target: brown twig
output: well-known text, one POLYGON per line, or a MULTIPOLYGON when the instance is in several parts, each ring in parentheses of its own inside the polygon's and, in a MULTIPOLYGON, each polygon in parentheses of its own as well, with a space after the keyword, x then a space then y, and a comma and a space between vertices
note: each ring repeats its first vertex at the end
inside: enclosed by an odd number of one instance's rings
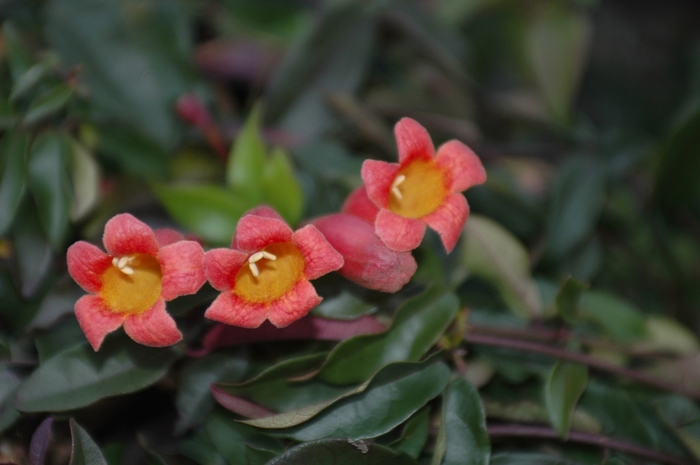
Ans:
MULTIPOLYGON (((571 442, 595 446, 606 449, 611 449, 631 454, 651 460, 672 465, 693 465, 694 462, 666 454, 635 444, 615 439, 598 434, 576 431, 570 431, 567 442, 571 442)), ((514 424, 510 425, 488 425, 488 432, 490 437, 510 437, 541 438, 562 440, 556 431, 550 428, 538 426, 514 424)))
POLYGON ((467 343, 490 346, 536 353, 585 365, 597 370, 611 373, 634 380, 664 390, 681 394, 695 399, 700 400, 700 392, 691 392, 648 375, 642 372, 628 368, 614 365, 584 354, 542 344, 487 335, 469 332, 464 336, 467 343))

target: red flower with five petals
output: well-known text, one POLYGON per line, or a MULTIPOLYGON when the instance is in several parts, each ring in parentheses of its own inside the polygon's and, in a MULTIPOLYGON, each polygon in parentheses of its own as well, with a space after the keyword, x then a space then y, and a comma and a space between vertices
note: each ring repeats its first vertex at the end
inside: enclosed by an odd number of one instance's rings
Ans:
POLYGON ((342 257, 328 242, 315 226, 308 225, 294 232, 271 207, 264 206, 253 209, 240 219, 233 238, 231 249, 212 249, 205 254, 204 263, 207 278, 212 286, 221 292, 205 313, 205 317, 231 325, 255 329, 267 319, 278 328, 284 327, 304 316, 322 300, 309 281, 342 267, 344 262, 342 257))
POLYGON ((76 318, 95 352, 99 349, 106 335, 123 325, 127 334, 135 341, 148 346, 159 347, 173 345, 181 340, 182 336, 173 319, 165 310, 165 303, 179 296, 196 293, 206 280, 202 265, 204 251, 197 242, 183 240, 180 234, 171 230, 154 231, 144 223, 129 214, 119 214, 109 220, 105 226, 103 241, 107 254, 92 244, 82 241, 73 244, 67 251, 67 264, 70 275, 89 295, 81 297, 75 304, 76 318))
POLYGON ((403 118, 395 126, 399 160, 398 164, 366 159, 362 167, 362 175, 365 185, 349 197, 343 211, 347 213, 355 214, 374 221, 376 233, 389 248, 399 251, 408 251, 417 247, 422 239, 427 225, 438 232, 447 251, 453 251, 469 213, 469 206, 461 192, 486 180, 486 173, 480 160, 469 147, 456 140, 449 141, 439 148, 436 155, 431 139, 424 127, 411 118, 403 118))

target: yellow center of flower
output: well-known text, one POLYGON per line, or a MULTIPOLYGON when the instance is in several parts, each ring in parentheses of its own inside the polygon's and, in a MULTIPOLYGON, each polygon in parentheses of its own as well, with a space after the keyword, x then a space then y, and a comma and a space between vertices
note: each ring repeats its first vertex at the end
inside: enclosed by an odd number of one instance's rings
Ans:
POLYGON ((112 266, 105 271, 102 277, 102 288, 100 293, 107 307, 116 313, 133 314, 141 314, 153 306, 161 294, 161 281, 162 275, 160 265, 153 256, 141 254, 136 254, 131 256, 113 257, 112 266))
POLYGON ((296 246, 290 243, 275 243, 266 247, 261 251, 254 253, 249 257, 247 266, 243 266, 237 274, 233 292, 247 301, 255 303, 269 303, 279 298, 289 291, 303 275, 305 264, 303 256, 296 246))
POLYGON ((448 194, 444 172, 438 168, 433 161, 417 160, 400 169, 392 184, 389 199, 389 210, 401 216, 408 218, 420 218, 431 213, 443 203, 448 194))

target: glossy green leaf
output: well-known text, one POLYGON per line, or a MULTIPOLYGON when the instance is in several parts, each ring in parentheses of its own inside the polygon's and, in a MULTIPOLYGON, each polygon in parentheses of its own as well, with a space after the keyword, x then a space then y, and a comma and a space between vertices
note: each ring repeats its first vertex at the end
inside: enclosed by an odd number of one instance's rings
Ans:
POLYGON ((418 360, 431 347, 436 343, 455 316, 458 309, 459 303, 455 295, 445 292, 436 286, 422 294, 407 301, 397 309, 392 326, 382 334, 358 336, 341 342, 331 353, 318 374, 320 379, 337 384, 347 384, 358 383, 366 380, 383 366, 392 362, 418 360))
POLYGON ((6 366, 0 366, 0 434, 11 426, 20 416, 20 412, 17 411, 12 404, 12 400, 20 382, 19 378, 6 366))
POLYGON ((70 154, 69 140, 64 136, 54 133, 44 133, 35 140, 31 146, 29 153, 28 166, 28 188, 35 201, 41 225, 51 247, 55 250, 62 248, 68 227, 72 196, 67 170, 67 165, 70 154))
POLYGON ((490 465, 531 465, 535 464, 540 465, 579 465, 577 462, 569 460, 565 458, 558 457, 541 453, 527 452, 515 452, 513 453, 503 453, 495 454, 491 459, 490 465))
POLYGON ((277 434, 300 441, 308 441, 325 438, 340 437, 359 439, 376 437, 389 431, 402 423, 429 401, 441 393, 449 381, 450 373, 449 368, 440 361, 440 353, 422 362, 414 363, 408 362, 391 364, 380 371, 371 381, 366 389, 361 393, 347 397, 332 405, 308 421, 292 428, 281 430, 277 430, 277 434))
POLYGON ((489 218, 473 214, 467 222, 464 231, 464 239, 465 243, 462 252, 462 260, 469 272, 488 281, 498 289, 504 301, 514 313, 525 318, 531 318, 542 314, 542 301, 536 284, 531 276, 529 255, 521 243, 507 230, 489 218))
POLYGON ((262 175, 262 183, 265 202, 274 207, 281 216, 291 225, 296 225, 301 217, 303 206, 303 195, 300 185, 295 176, 288 155, 281 149, 278 148, 273 151, 269 160, 268 160, 262 175))
POLYGON ((186 365, 182 371, 180 384, 176 399, 176 404, 179 418, 174 431, 179 434, 192 427, 202 423, 214 406, 214 402, 210 392, 211 384, 222 381, 235 382, 243 377, 248 367, 248 362, 245 358, 228 354, 212 354, 206 357, 195 360, 186 365))
POLYGON ((390 443, 389 447, 399 452, 403 453, 415 459, 419 457, 428 439, 430 426, 430 410, 429 406, 425 406, 411 417, 405 424, 400 437, 396 440, 390 443))
POLYGON ((589 291, 582 294, 579 305, 582 316, 592 320, 618 341, 624 343, 636 342, 648 336, 645 318, 638 309, 628 302, 611 294, 600 291, 589 291))
POLYGON ((553 367, 547 379, 544 389, 545 403, 550 421, 561 437, 567 439, 575 408, 588 383, 588 370, 586 366, 568 362, 558 361, 553 367))
POLYGON ((226 169, 226 182, 235 192, 243 197, 250 203, 254 205, 263 201, 264 195, 263 177, 266 165, 266 149, 260 131, 260 107, 258 104, 248 117, 244 126, 237 136, 229 157, 226 169))
POLYGON ((489 438, 486 426, 486 416, 477 389, 465 380, 459 378, 454 380, 445 394, 442 420, 445 426, 446 444, 444 457, 441 463, 445 465, 461 464, 472 465, 488 465, 491 451, 489 438))
POLYGON ((0 143, 0 157, 2 177, 0 179, 0 236, 4 236, 11 226, 25 190, 25 158, 29 142, 28 136, 24 132, 12 131, 6 133, 0 143))
POLYGON ((24 124, 31 125, 37 123, 63 109, 70 100, 72 96, 72 89, 66 84, 61 83, 47 90, 32 101, 23 120, 24 124))
POLYGON ((565 124, 569 122, 573 102, 581 80, 592 36, 592 26, 588 16, 578 10, 559 3, 549 3, 540 5, 533 18, 528 24, 525 34, 526 55, 538 89, 542 99, 547 106, 553 119, 565 124))
POLYGON ((82 145, 71 138, 70 143, 70 152, 69 167, 73 196, 70 215, 70 219, 74 221, 82 219, 85 216, 97 205, 99 199, 100 181, 100 176, 98 164, 91 153, 82 145))
POLYGON ((23 73, 18 79, 13 82, 9 97, 9 101, 12 102, 20 98, 35 87, 48 73, 50 69, 46 62, 41 62, 32 66, 23 73))
POLYGON ((555 303, 558 315, 565 320, 570 322, 575 320, 579 301, 582 292, 588 288, 588 285, 571 277, 567 277, 561 286, 556 296, 555 303))
POLYGON ((230 245, 234 230, 239 219, 246 211, 255 206, 249 199, 240 196, 227 189, 211 185, 171 187, 167 186, 154 186, 153 190, 163 204, 170 215, 189 230, 215 245, 230 245))
POLYGON ((60 322, 53 326, 47 331, 41 331, 35 338, 34 343, 36 347, 39 363, 43 363, 52 357, 70 348, 82 344, 85 340, 85 335, 75 318, 63 318, 60 322))
POLYGON ((271 461, 266 465, 399 465, 417 465, 417 463, 409 457, 377 444, 345 439, 326 439, 304 443, 294 447, 271 461))
MULTIPOLYGON (((53 256, 49 244, 44 236, 38 216, 34 206, 30 198, 26 196, 20 207, 12 229, 13 244, 20 281, 21 295, 26 298, 33 297, 40 288, 50 271, 53 256)), ((27 323, 34 316, 27 313, 27 323)))
POLYGON ((336 296, 326 298, 316 307, 310 312, 316 316, 330 319, 345 320, 353 320, 362 316, 374 313, 377 309, 376 306, 365 302, 353 294, 347 291, 343 291, 336 296))
POLYGON ((277 440, 264 435, 254 428, 235 421, 230 416, 215 412, 207 421, 204 427, 211 442, 218 453, 226 460, 229 465, 263 465, 283 451, 283 445, 277 440))
POLYGON ((68 465, 107 465, 107 462, 99 447, 85 430, 72 418, 69 421, 71 431, 72 443, 71 457, 68 465))
POLYGON ((595 227, 602 211, 605 198, 606 181, 606 172, 604 166, 594 158, 582 156, 568 159, 561 168, 558 177, 555 181, 551 193, 551 201, 546 224, 546 234, 547 238, 545 256, 549 260, 560 260, 569 254, 588 237, 595 227))
POLYGON ((106 397, 126 394, 140 390, 156 382, 166 373, 168 368, 179 356, 179 350, 175 348, 151 348, 139 345, 124 337, 108 337, 99 352, 95 353, 87 343, 69 349, 51 358, 41 365, 23 382, 18 395, 15 400, 15 405, 20 411, 33 412, 49 411, 54 412, 70 410, 86 406, 106 397))
MULTIPOLYGON (((515 422, 538 423, 546 423, 550 421, 547 409, 537 401, 526 399, 521 400, 515 399, 505 399, 501 401, 497 401, 489 398, 484 398, 483 403, 487 413, 487 417, 504 421, 515 422)), ((601 432, 601 426, 599 422, 589 414, 581 409, 576 409, 571 416, 571 429, 598 434, 601 432)))

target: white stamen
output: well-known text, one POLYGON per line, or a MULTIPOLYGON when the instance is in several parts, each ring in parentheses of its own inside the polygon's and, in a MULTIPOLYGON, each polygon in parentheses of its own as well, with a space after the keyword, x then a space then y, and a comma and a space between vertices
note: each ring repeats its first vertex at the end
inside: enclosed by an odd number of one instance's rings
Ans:
POLYGON ((119 270, 128 275, 132 275, 134 274, 134 270, 130 267, 129 266, 125 266, 121 268, 119 270))
POLYGON ((402 199, 402 195, 398 187, 392 187, 391 192, 400 200, 402 199))
POLYGON ((251 255, 248 260, 249 264, 253 264, 260 260, 264 257, 264 252, 259 251, 251 255))
POLYGON ((113 266, 117 267, 118 269, 118 265, 119 259, 117 257, 113 257, 112 262, 113 266))
POLYGON ((259 271, 257 265, 253 262, 249 262, 249 267, 254 277, 258 277, 259 275, 259 271))
POLYGON ((263 257, 269 260, 271 260, 273 261, 277 259, 278 258, 274 255, 268 252, 264 251, 260 252, 262 253, 263 257))
POLYGON ((391 188, 391 192, 400 200, 402 199, 402 195, 398 187, 400 185, 405 181, 406 177, 406 176, 402 174, 398 176, 397 176, 393 182, 391 188))
POLYGON ((124 256, 120 258, 118 262, 118 268, 123 269, 127 265, 128 261, 129 260, 127 256, 124 256))

